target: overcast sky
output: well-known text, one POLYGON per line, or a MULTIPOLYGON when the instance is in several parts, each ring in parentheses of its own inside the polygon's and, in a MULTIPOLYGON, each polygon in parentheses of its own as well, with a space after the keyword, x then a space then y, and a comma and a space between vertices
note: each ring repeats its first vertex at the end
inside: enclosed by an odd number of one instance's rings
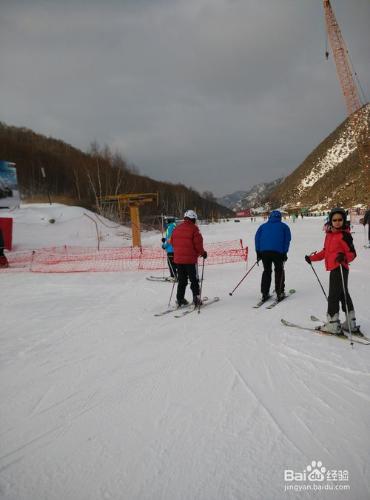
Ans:
MULTIPOLYGON (((0 22, 1 69, 0 85, 1 107, 0 121, 10 125, 25 126, 37 132, 60 139, 86 151, 94 140, 121 152, 128 162, 137 166, 141 174, 172 182, 181 182, 200 191, 209 190, 218 196, 249 188, 255 183, 274 180, 293 171, 316 146, 346 118, 346 110, 332 57, 325 61, 325 33, 322 0, 38 0, 0 0, 1 11, 0 22)), ((331 0, 367 100, 370 92, 370 0, 331 0)))

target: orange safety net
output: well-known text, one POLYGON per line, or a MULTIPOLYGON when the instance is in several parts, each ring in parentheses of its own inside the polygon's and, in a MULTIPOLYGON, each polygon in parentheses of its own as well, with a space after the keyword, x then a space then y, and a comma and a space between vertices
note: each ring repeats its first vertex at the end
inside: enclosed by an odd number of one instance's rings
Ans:
MULTIPOLYGON (((167 268, 166 253, 161 248, 151 247, 129 247, 103 248, 99 250, 95 248, 71 246, 64 246, 60 247, 44 248, 35 250, 12 252, 8 253, 9 268, 0 270, 4 272, 13 272, 17 271, 45 273, 99 272, 114 272, 148 270, 159 270, 167 268)), ((241 239, 226 242, 210 243, 206 245, 208 256, 204 264, 211 265, 246 261, 248 257, 248 247, 243 248, 241 239)))

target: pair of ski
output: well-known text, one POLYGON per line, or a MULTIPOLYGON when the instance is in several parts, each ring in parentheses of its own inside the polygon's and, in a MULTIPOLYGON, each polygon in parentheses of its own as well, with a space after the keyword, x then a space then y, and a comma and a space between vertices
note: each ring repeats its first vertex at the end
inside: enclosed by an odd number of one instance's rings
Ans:
MULTIPOLYGON (((290 322, 284 319, 281 319, 282 324, 285 326, 303 330, 312 332, 312 333, 320 335, 331 336, 341 340, 351 341, 355 343, 358 343, 366 345, 370 345, 370 338, 361 335, 357 335, 353 333, 350 340, 349 333, 345 332, 345 335, 338 336, 324 331, 320 330, 320 326, 314 327, 305 326, 290 322)), ((319 321, 323 323, 324 322, 314 316, 309 317, 314 323, 319 321)))
POLYGON ((202 300, 202 303, 200 307, 194 304, 190 304, 186 306, 176 307, 169 307, 167 310, 154 314, 155 317, 160 317, 172 313, 177 313, 173 316, 176 318, 180 318, 196 311, 199 311, 208 306, 219 301, 220 299, 219 297, 215 297, 211 299, 205 296, 202 300))
MULTIPOLYGON (((276 298, 274 299, 272 303, 271 303, 265 308, 267 309, 271 309, 273 308, 280 303, 285 300, 296 292, 296 290, 292 289, 285 295, 285 297, 279 300, 276 298)), ((268 298, 264 300, 260 300, 255 306, 252 307, 256 308, 260 308, 264 303, 269 302, 272 297, 273 296, 269 296, 268 298)))
POLYGON ((150 276, 145 278, 148 279, 146 280, 157 282, 168 282, 173 283, 178 281, 176 279, 169 276, 169 277, 162 276, 164 277, 158 276, 150 276))

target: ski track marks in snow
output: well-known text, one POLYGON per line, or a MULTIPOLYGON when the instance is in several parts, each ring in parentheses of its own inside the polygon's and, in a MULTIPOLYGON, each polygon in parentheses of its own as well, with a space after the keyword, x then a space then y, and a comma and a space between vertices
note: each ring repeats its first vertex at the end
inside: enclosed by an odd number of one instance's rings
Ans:
MULTIPOLYGON (((245 263, 205 267, 204 295, 221 297, 220 304, 180 320, 171 317, 153 318, 153 313, 167 305, 172 286, 147 282, 144 273, 104 273, 73 275, 4 274, 1 278, 8 291, 2 302, 4 309, 1 333, 1 379, 6 381, 1 388, 1 468, 0 496, 22 500, 60 500, 64 498, 97 500, 112 498, 181 500, 185 498, 223 500, 286 498, 282 476, 286 465, 300 471, 312 460, 322 460, 326 465, 350 470, 352 498, 369 497, 368 426, 370 383, 369 352, 301 332, 289 332, 280 325, 282 315, 296 321, 312 314, 324 314, 323 298, 312 272, 302 259, 305 253, 323 247, 322 220, 309 219, 291 224, 293 243, 286 267, 287 287, 297 288, 295 296, 270 311, 252 308, 258 298, 262 270, 256 267, 231 299, 227 294, 245 273, 245 263)), ((350 286, 357 313, 365 331, 370 329, 367 301, 369 270, 363 265, 369 254, 360 247, 361 234, 355 234, 358 257, 351 267, 350 286)), ((241 221, 239 225, 223 224, 200 227, 206 242, 242 238, 253 256, 253 237, 260 222, 241 221)), ((321 263, 314 267, 327 289, 327 275, 321 263)), ((143 237, 155 245, 160 241, 157 233, 143 237)))
POLYGON ((290 444, 290 445, 300 453, 303 454, 303 450, 298 447, 289 437, 282 427, 282 426, 267 407, 253 390, 241 373, 233 364, 228 358, 229 364, 234 372, 237 379, 242 383, 244 387, 254 398, 263 409, 266 413, 273 423, 275 427, 290 444))

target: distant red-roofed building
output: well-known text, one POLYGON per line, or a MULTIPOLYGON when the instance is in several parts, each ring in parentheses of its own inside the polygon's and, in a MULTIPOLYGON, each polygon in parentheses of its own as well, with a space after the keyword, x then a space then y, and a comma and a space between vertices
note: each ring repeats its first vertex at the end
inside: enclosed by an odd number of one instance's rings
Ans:
POLYGON ((236 216, 241 217, 250 217, 252 216, 251 211, 251 209, 247 208, 249 209, 245 209, 241 211, 236 212, 236 216))

